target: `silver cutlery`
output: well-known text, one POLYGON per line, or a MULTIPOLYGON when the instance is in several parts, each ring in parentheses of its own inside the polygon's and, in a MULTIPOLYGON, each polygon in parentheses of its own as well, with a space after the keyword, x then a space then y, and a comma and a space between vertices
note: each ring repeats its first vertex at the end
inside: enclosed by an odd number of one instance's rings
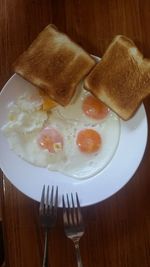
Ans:
POLYGON ((64 196, 62 197, 63 209, 63 216, 64 228, 66 236, 71 239, 74 243, 76 253, 77 265, 79 267, 83 267, 80 253, 79 244, 80 238, 83 236, 84 232, 84 226, 79 200, 77 192, 76 195, 76 201, 74 201, 74 198, 72 193, 71 196, 71 202, 69 199, 68 193, 66 196, 66 201, 64 196))
POLYGON ((48 267, 48 236, 49 230, 55 226, 57 216, 58 198, 58 187, 56 187, 56 191, 54 194, 54 187, 53 185, 50 193, 49 186, 45 190, 45 184, 43 187, 40 205, 39 208, 39 212, 40 222, 44 229, 45 233, 44 252, 43 258, 43 262, 42 267, 48 267))

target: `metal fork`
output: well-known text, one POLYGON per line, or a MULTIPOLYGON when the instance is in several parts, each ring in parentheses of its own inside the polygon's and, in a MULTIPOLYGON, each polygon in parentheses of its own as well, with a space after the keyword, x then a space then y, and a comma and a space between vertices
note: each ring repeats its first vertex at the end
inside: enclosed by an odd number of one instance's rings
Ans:
POLYGON ((63 215, 64 227, 66 236, 72 240, 74 242, 76 254, 77 264, 78 267, 83 267, 80 253, 79 244, 80 239, 84 233, 84 226, 79 200, 77 192, 76 195, 76 206, 73 196, 73 194, 71 194, 71 202, 70 204, 68 193, 66 196, 67 201, 65 201, 64 195, 62 198, 63 206, 63 215))
POLYGON ((45 194, 45 184, 43 187, 39 209, 39 213, 41 225, 44 227, 45 235, 44 249, 43 262, 42 267, 48 267, 48 233, 50 228, 53 228, 56 222, 57 215, 58 197, 58 187, 56 188, 55 197, 54 194, 54 186, 52 186, 51 193, 49 191, 49 186, 47 187, 47 191, 45 194))

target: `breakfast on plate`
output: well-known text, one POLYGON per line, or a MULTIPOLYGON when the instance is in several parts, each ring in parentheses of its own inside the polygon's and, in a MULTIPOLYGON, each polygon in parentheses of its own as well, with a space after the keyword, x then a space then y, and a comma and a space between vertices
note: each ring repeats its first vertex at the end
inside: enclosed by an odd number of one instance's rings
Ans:
POLYGON ((69 176, 79 179, 89 178, 98 173, 110 162, 114 155, 119 142, 120 132, 120 117, 126 120, 130 118, 134 113, 142 99, 147 95, 150 84, 148 68, 149 64, 142 56, 132 41, 123 36, 117 36, 112 42, 106 51, 101 61, 97 63, 91 56, 64 34, 59 32, 54 26, 48 25, 38 36, 29 47, 14 63, 14 71, 27 81, 27 86, 32 84, 31 89, 27 92, 25 88, 24 94, 19 96, 17 100, 9 104, 8 121, 2 128, 3 133, 7 137, 10 148, 20 157, 33 165, 47 168, 51 171, 57 171, 69 176))
POLYGON ((85 85, 86 89, 90 90, 96 97, 102 101, 118 114, 122 119, 127 120, 133 115, 139 106, 142 101, 150 92, 150 60, 144 59, 142 55, 135 45, 132 40, 124 36, 118 35, 114 39, 111 43, 103 56, 101 60, 85 79, 85 85))

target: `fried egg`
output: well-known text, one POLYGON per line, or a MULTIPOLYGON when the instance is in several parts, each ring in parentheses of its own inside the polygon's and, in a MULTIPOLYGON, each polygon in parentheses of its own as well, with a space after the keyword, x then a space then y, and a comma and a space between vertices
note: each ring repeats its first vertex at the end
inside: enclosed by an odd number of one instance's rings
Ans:
POLYGON ((31 94, 20 96, 16 102, 9 105, 9 115, 8 122, 1 128, 7 138, 11 149, 19 156, 33 165, 47 168, 51 171, 57 171, 69 176, 79 179, 89 178, 98 173, 110 162, 117 148, 120 132, 120 124, 118 116, 110 110, 100 101, 87 91, 80 85, 76 94, 71 104, 65 107, 56 104, 50 111, 43 109, 43 100, 40 94, 33 95, 31 94))

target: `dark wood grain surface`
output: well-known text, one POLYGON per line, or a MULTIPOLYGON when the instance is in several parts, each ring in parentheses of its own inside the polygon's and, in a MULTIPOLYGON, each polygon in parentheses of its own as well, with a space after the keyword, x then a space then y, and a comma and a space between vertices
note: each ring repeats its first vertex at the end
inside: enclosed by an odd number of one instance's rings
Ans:
MULTIPOLYGON (((150 0, 107 0, 103 1, 97 0, 56 0, 52 1, 48 0, 0 0, 0 86, 1 88, 12 74, 12 63, 17 57, 31 42, 36 36, 47 24, 52 23, 56 25, 61 31, 65 32, 91 54, 102 56, 107 46, 113 37, 117 34, 124 34, 133 39, 145 56, 150 57, 150 0)), ((146 151, 143 160, 135 174, 128 184, 112 197, 96 205, 89 207, 83 208, 83 213, 86 226, 86 231, 81 241, 81 252, 83 260, 83 266, 90 267, 150 267, 150 135, 148 135, 148 141, 146 151)), ((20 192, 4 177, 1 189, 1 197, 4 235, 5 239, 6 267, 41 267, 44 241, 43 237, 43 233, 39 225, 38 210, 38 203, 27 197, 20 192)), ((51 266, 59 267, 76 266, 73 244, 64 236, 61 209, 59 209, 57 226, 50 234, 50 244, 49 251, 51 262, 51 266)), ((148 125, 150 125, 150 98, 147 98, 144 103, 148 119, 148 125)))

